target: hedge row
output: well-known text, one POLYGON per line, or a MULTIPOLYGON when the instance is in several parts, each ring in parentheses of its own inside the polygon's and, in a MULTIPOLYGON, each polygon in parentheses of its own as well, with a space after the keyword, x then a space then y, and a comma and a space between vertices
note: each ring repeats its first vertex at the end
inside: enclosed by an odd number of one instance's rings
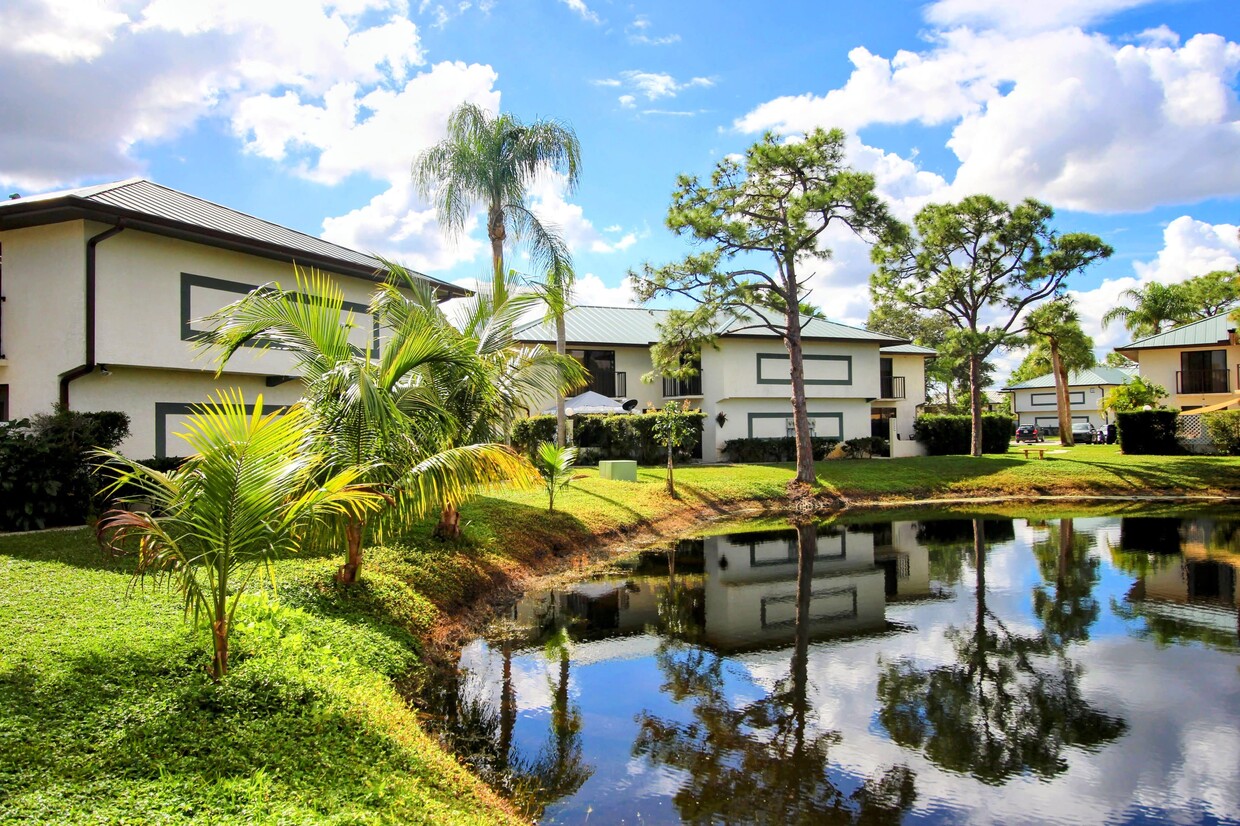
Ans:
POLYGON ((1164 409, 1144 410, 1117 413, 1118 438, 1122 453, 1132 455, 1176 455, 1184 452, 1177 439, 1177 410, 1164 409))
POLYGON ((1205 428, 1218 452, 1227 455, 1240 455, 1240 410, 1227 410, 1204 414, 1202 418, 1205 428))
MULTIPOLYGON (((765 438, 739 438, 726 441, 721 447, 721 451, 728 462, 735 463, 788 462, 796 461, 796 443, 794 437, 767 437, 765 438)), ((821 437, 811 437, 814 460, 822 460, 839 444, 838 440, 821 437)))
MULTIPOLYGON (((666 448, 656 441, 652 431, 658 416, 651 414, 579 414, 572 418, 573 444, 579 448, 578 464, 593 464, 605 459, 636 459, 639 464, 655 464, 666 460, 666 448)), ((545 415, 519 420, 514 424, 512 435, 513 445, 531 455, 540 442, 553 441, 555 437, 555 415, 545 415)), ((700 456, 701 435, 705 414, 700 411, 690 411, 687 415, 693 419, 695 426, 694 436, 676 452, 678 457, 700 456)))
MULTIPOLYGON (((971 453, 971 436, 972 430, 971 417, 967 415, 925 415, 916 418, 914 425, 914 438, 925 447, 929 455, 966 455, 971 453)), ((982 453, 987 454, 1007 453, 1016 421, 1011 416, 995 413, 985 413, 982 417, 982 453)))
POLYGON ((58 410, 54 414, 0 423, 0 531, 28 530, 81 524, 103 504, 95 500, 101 485, 94 471, 96 461, 89 454, 94 447, 114 448, 129 434, 129 418, 122 412, 87 413, 58 410))

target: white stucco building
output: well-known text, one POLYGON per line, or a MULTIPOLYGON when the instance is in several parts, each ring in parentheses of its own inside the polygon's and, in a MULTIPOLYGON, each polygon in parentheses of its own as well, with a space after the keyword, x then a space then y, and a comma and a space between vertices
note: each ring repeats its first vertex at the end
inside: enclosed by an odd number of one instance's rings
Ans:
MULTIPOLYGON (((1069 376, 1068 394, 1073 422, 1088 422, 1101 430, 1109 422, 1108 416, 1101 408, 1101 401, 1110 390, 1131 380, 1135 373, 1134 368, 1115 368, 1098 366, 1086 370, 1074 371, 1069 376)), ((1058 410, 1054 377, 1050 373, 1026 381, 1008 385, 1001 390, 1012 395, 1012 409, 1018 425, 1036 425, 1041 429, 1050 429, 1053 433, 1059 427, 1058 410)))
POLYGON ((1225 409, 1240 406, 1240 345, 1236 337, 1237 322, 1230 319, 1229 311, 1205 319, 1180 326, 1163 333, 1143 338, 1116 348, 1117 352, 1137 362, 1141 377, 1167 389, 1170 395, 1163 403, 1187 412, 1204 408, 1225 409))
MULTIPOLYGON (((782 437, 792 435, 789 358, 781 340, 764 328, 733 322, 718 332, 717 347, 704 347, 698 378, 682 382, 664 379, 646 385, 640 378, 654 370, 649 347, 660 338, 658 326, 667 311, 633 307, 576 306, 565 315, 567 350, 585 365, 593 377, 589 389, 618 400, 636 399, 641 407, 658 406, 671 399, 687 399, 708 414, 703 433, 702 455, 708 462, 721 459, 721 445, 733 438, 782 437)), ((803 332, 808 410, 814 436, 843 440, 874 435, 890 439, 893 457, 920 455, 920 446, 910 438, 917 407, 925 402, 924 361, 935 352, 886 335, 815 318, 808 320, 803 332)), ((515 338, 524 342, 555 344, 554 323, 536 322, 518 330, 515 338)), ((549 400, 535 400, 534 411, 551 404, 549 400)))
MULTIPOLYGON (((371 288, 384 274, 381 262, 369 256, 139 178, 0 203, 0 419, 21 418, 50 411, 57 401, 75 410, 120 410, 130 415, 132 435, 119 449, 135 458, 179 454, 172 434, 192 404, 203 402, 215 387, 240 387, 249 403, 262 394, 266 406, 284 406, 300 396, 289 356, 278 351, 253 349, 237 354, 217 380, 212 361, 197 354, 195 344, 202 332, 196 320, 270 281, 289 289, 294 283, 293 264, 330 273, 341 285, 358 328, 359 343, 379 333, 365 318, 371 288)), ((423 276, 445 297, 464 294, 460 288, 423 276)))

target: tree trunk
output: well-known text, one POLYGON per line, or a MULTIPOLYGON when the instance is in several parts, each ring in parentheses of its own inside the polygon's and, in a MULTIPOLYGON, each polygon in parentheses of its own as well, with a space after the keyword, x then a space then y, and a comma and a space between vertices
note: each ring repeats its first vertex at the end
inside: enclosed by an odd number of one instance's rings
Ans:
POLYGON ((673 476, 674 469, 673 454, 673 446, 669 443, 667 449, 667 466, 666 489, 668 494, 673 498, 677 498, 673 476))
MULTIPOLYGON (((557 391, 556 398, 556 444, 558 448, 564 448, 566 444, 566 419, 565 400, 563 394, 557 391)), ((565 308, 561 305, 561 311, 556 313, 556 352, 561 356, 566 355, 566 334, 564 312, 565 308)))
POLYGON ((488 234, 491 244, 493 264, 493 299, 495 308, 501 306, 507 299, 504 267, 503 244, 506 238, 506 232, 504 224, 504 210, 498 205, 492 204, 488 211, 488 234))
POLYGON ((444 504, 441 511, 441 516, 433 534, 436 538, 444 540, 454 540, 459 538, 461 533, 460 524, 460 512, 453 504, 444 504))
POLYGON ((984 524, 982 520, 975 518, 973 522, 974 541, 973 546, 973 554, 976 577, 976 594, 975 639, 978 646, 979 660, 984 662, 986 649, 985 620, 986 607, 985 596, 985 547, 984 524))
POLYGON ((1074 439, 1071 429, 1072 421, 1068 391, 1068 375, 1059 352, 1058 343, 1054 338, 1049 338, 1049 345, 1053 373, 1055 381, 1061 444, 1070 447, 1074 445, 1074 439))
POLYGON ((502 653, 503 661, 500 706, 500 727, 499 749, 502 768, 506 770, 509 766, 517 711, 516 695, 512 672, 512 648, 511 641, 505 638, 502 644, 502 653))
POLYGON ((797 470, 795 482, 810 485, 815 484, 816 478, 805 391, 803 347, 802 343, 799 314, 796 301, 788 301, 789 310, 786 314, 787 332, 785 342, 790 358, 790 372, 794 429, 797 461, 797 470))
POLYGON ((970 354, 969 359, 971 432, 971 455, 976 457, 982 456, 982 423, 981 400, 981 371, 982 357, 976 354, 970 354))
POLYGON ((817 531, 814 522, 807 521, 797 525, 798 545, 797 605, 794 654, 790 669, 795 740, 795 753, 803 754, 804 738, 809 706, 807 700, 808 676, 808 648, 810 632, 809 616, 812 597, 813 569, 817 548, 817 531))
POLYGON ((364 522, 357 520, 350 520, 346 525, 345 531, 346 535, 347 551, 346 563, 337 572, 335 578, 338 583, 346 585, 352 584, 356 581, 362 561, 362 541, 364 529, 364 522))
POLYGON ((212 623, 213 641, 213 659, 211 671, 211 678, 217 682, 226 676, 229 656, 228 637, 228 623, 226 617, 212 623))

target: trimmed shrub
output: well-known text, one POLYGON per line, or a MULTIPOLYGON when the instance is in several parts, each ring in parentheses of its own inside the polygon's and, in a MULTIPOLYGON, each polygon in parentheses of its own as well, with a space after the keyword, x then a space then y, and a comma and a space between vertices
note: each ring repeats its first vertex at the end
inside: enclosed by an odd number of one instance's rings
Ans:
POLYGON ((1240 411, 1234 411, 1229 410, 1202 414, 1202 421, 1209 436, 1218 452, 1228 455, 1240 455, 1240 411))
POLYGON ((58 409, 53 414, 36 416, 32 419, 0 423, 0 531, 27 530, 81 524, 106 504, 97 500, 101 482, 94 471, 96 463, 89 453, 94 447, 113 448, 129 434, 128 416, 118 412, 85 413, 58 409))
MULTIPOLYGON (((741 438, 729 440, 722 445, 721 451, 728 462, 737 463, 791 462, 796 460, 796 445, 794 437, 768 437, 766 438, 741 438)), ((814 459, 818 461, 823 460, 839 444, 838 440, 821 437, 813 437, 811 441, 814 459)))
POLYGON ((845 441, 842 445, 845 458, 871 458, 875 456, 885 456, 889 454, 889 443, 880 437, 861 437, 845 441))
MULTIPOLYGON (((914 438, 925 447, 929 455, 968 455, 971 451, 971 417, 967 415, 939 415, 921 415, 914 421, 914 438)), ((984 413, 982 417, 982 453, 987 454, 1007 453, 1015 426, 1014 417, 996 413, 984 413)))
MULTIPOLYGON (((596 464, 603 459, 634 459, 642 465, 655 464, 666 460, 666 449, 655 440, 653 430, 657 417, 652 414, 579 414, 572 418, 573 445, 579 448, 578 464, 596 464)), ((513 444, 530 456, 541 441, 555 441, 555 415, 542 415, 516 421, 512 431, 513 444)), ((700 411, 690 411, 686 414, 694 421, 695 432, 688 442, 675 452, 677 459, 700 457, 701 435, 705 414, 700 411)))
POLYGON ((1133 455, 1178 455, 1184 452, 1177 439, 1177 425, 1178 410, 1162 408, 1161 409, 1121 412, 1116 414, 1120 447, 1123 453, 1133 455))

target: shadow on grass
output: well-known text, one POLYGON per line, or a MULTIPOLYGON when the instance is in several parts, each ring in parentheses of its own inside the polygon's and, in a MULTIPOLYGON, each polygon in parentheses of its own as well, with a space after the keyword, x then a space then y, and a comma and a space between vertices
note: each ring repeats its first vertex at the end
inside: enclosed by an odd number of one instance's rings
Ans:
POLYGON ((1167 457, 1163 463, 1138 465, 1102 460, 1084 460, 1068 457, 1058 457, 1057 461, 1080 465, 1083 469, 1094 468, 1120 481, 1123 486, 1137 491, 1154 493, 1168 491, 1188 493, 1211 490, 1233 490, 1240 486, 1240 468, 1206 458, 1177 456, 1167 457))

